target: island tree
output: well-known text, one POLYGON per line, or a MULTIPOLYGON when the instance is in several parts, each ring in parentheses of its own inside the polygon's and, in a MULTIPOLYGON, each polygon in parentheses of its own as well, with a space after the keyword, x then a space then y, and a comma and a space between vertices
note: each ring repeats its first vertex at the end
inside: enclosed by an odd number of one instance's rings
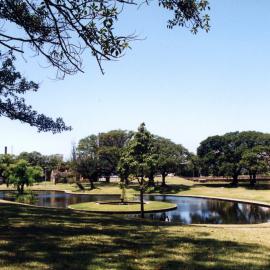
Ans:
POLYGON ((145 176, 149 173, 149 169, 153 166, 156 166, 157 159, 156 154, 153 154, 153 136, 145 127, 143 122, 139 127, 137 132, 136 132, 123 150, 122 155, 120 159, 119 165, 119 169, 123 174, 127 168, 128 169, 128 173, 133 175, 137 179, 140 186, 140 195, 141 213, 141 217, 144 218, 144 200, 143 195, 144 197, 145 183, 145 176))

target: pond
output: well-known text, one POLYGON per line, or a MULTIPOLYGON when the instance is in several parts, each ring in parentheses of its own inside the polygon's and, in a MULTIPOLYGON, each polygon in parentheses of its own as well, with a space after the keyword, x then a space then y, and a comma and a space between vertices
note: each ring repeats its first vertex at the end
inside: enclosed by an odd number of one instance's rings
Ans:
POLYGON ((166 220, 168 221, 179 222, 183 224, 248 224, 268 222, 270 221, 270 207, 263 207, 255 204, 235 202, 220 200, 200 198, 190 197, 183 197, 167 195, 146 195, 145 200, 155 200, 175 203, 178 209, 163 213, 146 214, 146 217, 153 219, 166 220))
MULTIPOLYGON (((71 194, 61 191, 34 191, 34 194, 36 194, 36 201, 34 205, 46 207, 68 208, 67 207, 71 204, 75 204, 85 202, 99 201, 112 200, 116 200, 120 198, 120 196, 116 195, 101 195, 79 194, 71 194)), ((14 201, 14 192, 13 194, 9 191, 0 191, 0 199, 2 199, 14 201)))
MULTIPOLYGON (((191 224, 195 223, 208 224, 249 224, 266 222, 270 222, 270 208, 259 206, 255 204, 235 202, 220 200, 200 198, 190 197, 183 197, 168 195, 145 195, 145 200, 162 201, 173 203, 177 205, 177 209, 175 210, 159 213, 146 214, 146 218, 171 222, 178 222, 184 224, 191 224)), ((67 208, 68 205, 77 203, 95 201, 114 200, 119 199, 119 195, 100 195, 78 194, 70 194, 59 191, 35 191, 37 199, 34 205, 49 207, 67 208)), ((4 191, 0 191, 0 199, 13 200, 10 192, 4 191)), ((133 217, 137 215, 129 215, 133 217)))

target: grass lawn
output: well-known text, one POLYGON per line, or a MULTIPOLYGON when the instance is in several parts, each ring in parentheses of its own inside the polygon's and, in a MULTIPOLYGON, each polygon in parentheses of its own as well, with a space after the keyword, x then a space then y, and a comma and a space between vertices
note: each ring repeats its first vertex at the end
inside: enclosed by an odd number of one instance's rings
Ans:
MULTIPOLYGON (((134 204, 119 204, 113 203, 115 204, 104 203, 106 204, 99 204, 95 202, 86 202, 84 203, 74 204, 69 206, 69 208, 77 210, 93 211, 104 212, 112 212, 116 213, 122 212, 120 213, 127 212, 125 213, 132 212, 136 212, 140 213, 140 203, 134 204)), ((145 212, 158 211, 163 211, 167 210, 174 209, 176 208, 176 204, 165 202, 154 201, 150 201, 144 204, 144 208, 145 212)))
POLYGON ((5 204, 0 204, 1 217, 0 230, 0 269, 74 269, 78 270, 95 269, 120 269, 124 270, 147 269, 157 270, 166 269, 170 270, 187 269, 248 270, 246 269, 261 270, 270 268, 270 225, 256 225, 192 226, 182 226, 145 220, 133 219, 116 216, 103 216, 96 214, 78 213, 67 210, 52 210, 5 204))
MULTIPOLYGON (((110 269, 137 270, 181 270, 204 270, 208 269, 225 270, 265 270, 270 270, 270 224, 248 225, 208 225, 192 226, 163 223, 156 221, 134 219, 122 216, 75 212, 71 210, 64 210, 42 209, 24 206, 7 204, 0 204, 1 221, 0 226, 0 269, 79 269, 104 270, 110 269)), ((270 202, 270 189, 267 183, 261 184, 251 190, 247 184, 242 184, 237 188, 232 188, 223 183, 195 183, 179 178, 168 178, 168 187, 164 189, 158 188, 149 192, 156 192, 186 195, 199 195, 251 200, 270 202)), ((102 194, 107 193, 120 194, 121 192, 117 183, 106 184, 97 184, 97 189, 90 190, 87 185, 85 193, 102 194)), ((35 189, 53 189, 79 191, 75 185, 42 183, 34 186, 35 189)), ((131 195, 138 192, 138 186, 134 183, 127 189, 127 194, 131 195)))

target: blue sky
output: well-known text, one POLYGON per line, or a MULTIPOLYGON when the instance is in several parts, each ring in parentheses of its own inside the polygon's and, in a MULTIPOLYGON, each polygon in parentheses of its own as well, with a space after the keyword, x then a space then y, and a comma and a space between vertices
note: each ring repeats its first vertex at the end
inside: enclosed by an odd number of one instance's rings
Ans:
POLYGON ((27 101, 40 111, 54 117, 60 116, 73 127, 73 131, 55 135, 48 133, 37 133, 35 128, 4 118, 0 118, 0 152, 6 144, 16 155, 22 151, 38 151, 45 154, 59 153, 69 157, 72 142, 91 134, 116 129, 135 130, 141 122, 145 122, 147 127, 151 132, 171 139, 177 143, 181 143, 191 151, 195 151, 201 141, 209 136, 237 130, 254 130, 270 132, 269 118, 270 114, 270 20, 269 15, 270 1, 266 0, 257 1, 251 0, 211 0, 211 30, 208 34, 201 32, 197 35, 192 35, 187 29, 179 28, 168 30, 166 26, 167 13, 153 4, 138 9, 128 9, 122 15, 118 26, 120 32, 135 33, 144 40, 133 42, 132 47, 120 61, 104 63, 105 75, 101 74, 93 58, 89 55, 84 56, 85 73, 71 76, 59 81, 51 80, 55 71, 49 68, 40 68, 44 64, 40 58, 29 58, 26 63, 19 59, 18 66, 26 77, 40 82, 40 91, 27 95, 27 101))

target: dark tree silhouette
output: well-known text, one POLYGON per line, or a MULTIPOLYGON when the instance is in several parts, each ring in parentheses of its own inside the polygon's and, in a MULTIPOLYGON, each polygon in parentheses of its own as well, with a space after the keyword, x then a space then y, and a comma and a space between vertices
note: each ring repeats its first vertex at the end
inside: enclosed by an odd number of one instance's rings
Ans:
POLYGON ((66 130, 70 130, 70 126, 68 128, 60 117, 55 120, 42 114, 40 114, 36 111, 32 109, 32 107, 26 104, 24 98, 20 97, 24 94, 29 91, 38 91, 38 84, 31 81, 30 82, 23 78, 19 72, 16 72, 13 62, 15 59, 11 53, 7 55, 0 56, 0 60, 2 60, 2 65, 0 69, 0 116, 5 116, 13 120, 14 119, 19 120, 22 122, 30 124, 32 126, 37 127, 38 131, 50 131, 54 133, 60 132, 66 130))

